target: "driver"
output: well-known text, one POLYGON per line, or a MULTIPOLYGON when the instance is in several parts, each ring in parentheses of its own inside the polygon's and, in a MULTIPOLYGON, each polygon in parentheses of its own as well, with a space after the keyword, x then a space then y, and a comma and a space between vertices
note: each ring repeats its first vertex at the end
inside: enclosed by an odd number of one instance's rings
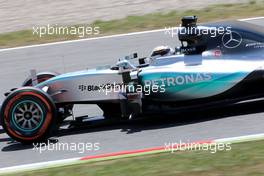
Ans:
POLYGON ((150 57, 152 58, 156 58, 160 57, 173 55, 175 52, 171 47, 167 46, 159 46, 155 48, 154 48, 152 52, 150 57))
POLYGON ((156 59, 157 58, 165 56, 170 56, 175 54, 175 50, 168 46, 157 46, 159 47, 155 47, 151 53, 150 57, 148 59, 147 57, 147 62, 149 63, 153 63, 156 59))

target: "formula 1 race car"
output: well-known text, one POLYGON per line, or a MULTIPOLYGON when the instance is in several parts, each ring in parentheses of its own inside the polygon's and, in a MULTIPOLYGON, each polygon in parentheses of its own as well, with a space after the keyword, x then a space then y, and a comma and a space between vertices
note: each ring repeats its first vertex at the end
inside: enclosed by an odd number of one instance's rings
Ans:
POLYGON ((24 143, 36 142, 47 138, 55 132, 65 118, 72 115, 72 109, 74 104, 97 104, 102 110, 105 118, 118 118, 131 119, 153 113, 161 113, 173 110, 203 107, 207 107, 213 105, 217 106, 237 103, 247 100, 252 100, 264 97, 264 36, 263 27, 239 21, 215 23, 197 25, 197 19, 194 15, 182 18, 182 26, 176 29, 182 46, 172 49, 168 47, 158 47, 154 49, 150 57, 137 59, 137 53, 119 60, 116 64, 110 67, 99 67, 95 69, 63 74, 45 73, 37 73, 31 70, 31 75, 23 84, 21 88, 13 89, 5 94, 6 98, 1 108, 1 122, 6 132, 11 138, 24 143))

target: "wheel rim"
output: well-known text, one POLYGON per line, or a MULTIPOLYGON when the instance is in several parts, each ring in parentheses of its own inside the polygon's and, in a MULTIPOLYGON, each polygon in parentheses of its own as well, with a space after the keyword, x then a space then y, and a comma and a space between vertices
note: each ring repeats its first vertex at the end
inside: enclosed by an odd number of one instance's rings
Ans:
POLYGON ((12 120, 15 127, 20 130, 24 132, 31 132, 36 130, 42 125, 44 117, 44 114, 42 108, 37 103, 30 100, 26 100, 19 103, 13 108, 12 115, 12 120))

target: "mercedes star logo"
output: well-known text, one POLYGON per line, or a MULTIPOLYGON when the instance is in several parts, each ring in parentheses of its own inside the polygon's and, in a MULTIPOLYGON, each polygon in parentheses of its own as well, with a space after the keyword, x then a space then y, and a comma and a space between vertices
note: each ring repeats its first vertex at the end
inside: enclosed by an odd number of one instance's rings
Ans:
POLYGON ((235 48, 239 46, 242 42, 242 37, 238 32, 230 31, 232 32, 228 32, 223 35, 222 39, 223 45, 227 48, 235 48))

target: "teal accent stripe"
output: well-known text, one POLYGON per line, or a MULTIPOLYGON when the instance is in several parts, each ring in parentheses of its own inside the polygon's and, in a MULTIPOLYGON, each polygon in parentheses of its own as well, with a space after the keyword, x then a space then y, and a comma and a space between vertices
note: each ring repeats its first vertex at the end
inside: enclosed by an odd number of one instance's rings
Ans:
POLYGON ((139 79, 142 84, 145 85, 145 81, 147 82, 155 80, 155 84, 161 86, 164 82, 166 91, 163 95, 171 96, 169 97, 173 98, 185 98, 183 99, 206 97, 218 94, 223 92, 231 88, 245 78, 249 73, 247 72, 225 73, 180 73, 175 72, 173 73, 149 73, 145 74, 143 73, 139 75, 139 79), (173 79, 175 84, 174 85, 169 82, 169 79, 173 79), (175 80, 180 78, 177 84, 175 80), (194 78, 191 81, 190 78, 194 78))

